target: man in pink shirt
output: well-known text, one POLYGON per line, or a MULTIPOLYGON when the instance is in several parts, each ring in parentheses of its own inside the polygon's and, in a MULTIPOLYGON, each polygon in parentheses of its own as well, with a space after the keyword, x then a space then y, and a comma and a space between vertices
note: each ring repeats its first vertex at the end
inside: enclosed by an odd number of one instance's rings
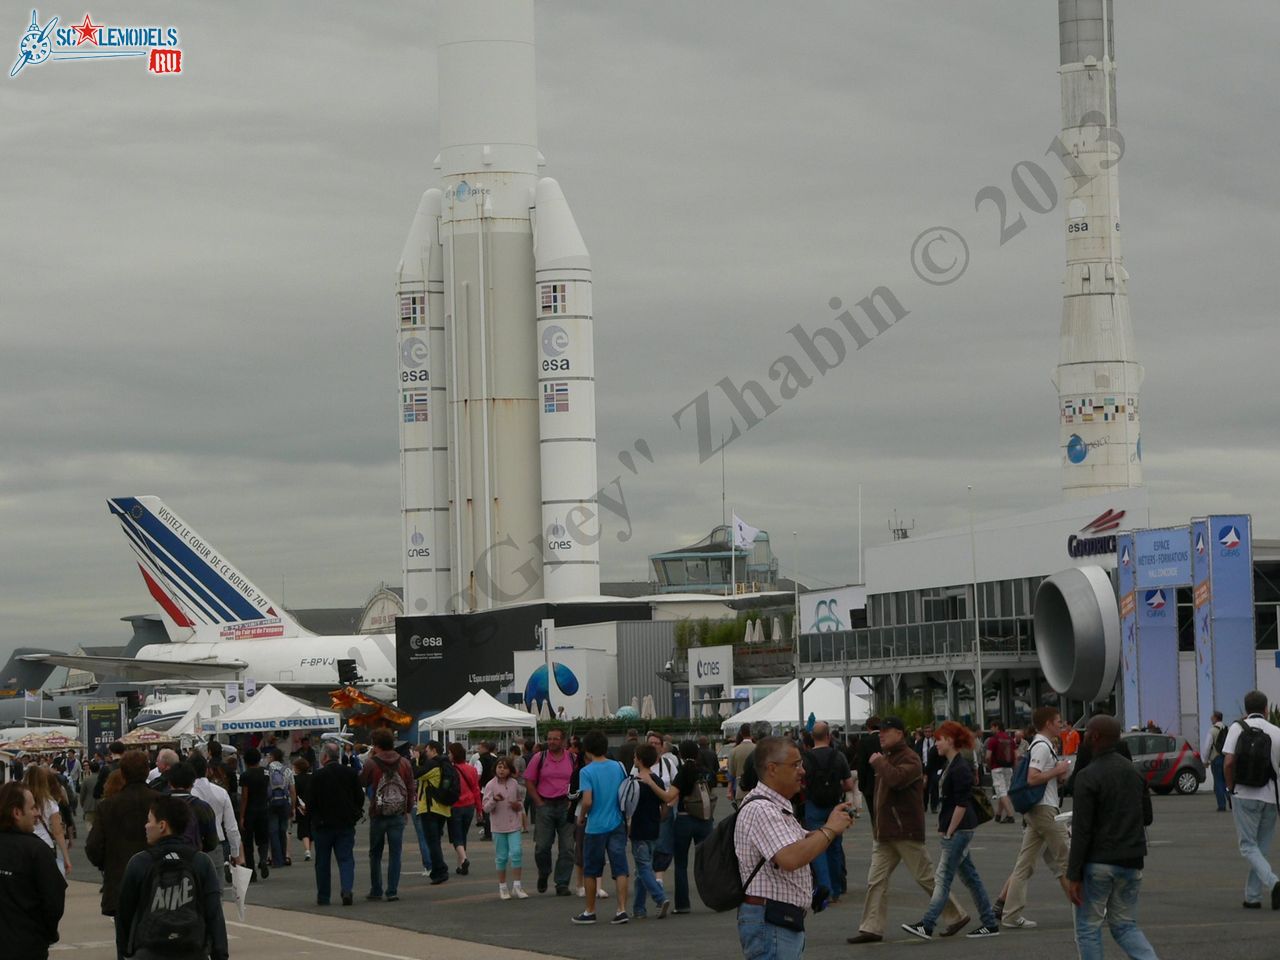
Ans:
POLYGON ((547 732, 547 749, 534 755, 525 769, 525 785, 534 808, 535 840, 535 861, 538 872, 537 888, 539 893, 546 892, 551 871, 551 845, 558 840, 558 851, 555 867, 556 896, 568 896, 575 855, 573 818, 570 814, 570 784, 574 771, 574 759, 565 749, 564 732, 558 728, 547 732))

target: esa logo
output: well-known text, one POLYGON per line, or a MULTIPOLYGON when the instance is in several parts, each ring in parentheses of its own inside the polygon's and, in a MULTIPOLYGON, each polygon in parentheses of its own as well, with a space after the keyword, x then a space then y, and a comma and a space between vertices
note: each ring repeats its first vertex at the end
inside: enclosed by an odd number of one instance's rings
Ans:
POLYGON ((569 334, 562 326, 552 324, 542 330, 541 342, 542 350, 546 357, 541 362, 541 369, 545 372, 563 372, 571 369, 569 358, 563 356, 569 346, 569 334))
POLYGON ((401 371, 401 375, 402 383, 429 382, 429 371, 425 369, 419 370, 405 370, 401 371))
POLYGON ((414 650, 443 647, 444 641, 442 637, 421 637, 417 635, 412 635, 409 640, 410 647, 414 650))
POLYGON ((541 368, 544 372, 565 371, 569 371, 571 368, 570 362, 568 358, 561 358, 557 359, 545 359, 541 361, 541 368))

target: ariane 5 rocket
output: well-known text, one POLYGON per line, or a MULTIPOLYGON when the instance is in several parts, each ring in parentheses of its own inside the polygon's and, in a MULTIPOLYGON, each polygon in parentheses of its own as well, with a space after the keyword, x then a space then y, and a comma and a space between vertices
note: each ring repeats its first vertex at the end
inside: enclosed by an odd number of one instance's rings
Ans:
POLYGON ((1117 165, 1123 142, 1116 131, 1114 36, 1110 0, 1059 0, 1060 69, 1062 114, 1061 157, 1065 166, 1066 261, 1059 361, 1054 380, 1059 395, 1060 441, 1064 496, 1073 499, 1142 485, 1139 397, 1144 369, 1138 364, 1127 295, 1127 275, 1121 254, 1118 173, 1117 165))
POLYGON ((468 612, 521 601, 599 596, 596 442, 591 266, 589 255, 559 184, 538 174, 544 162, 537 146, 533 0, 441 0, 437 21, 440 152, 435 161, 440 183, 423 194, 406 242, 397 277, 398 403, 400 423, 405 611, 408 615, 468 612))

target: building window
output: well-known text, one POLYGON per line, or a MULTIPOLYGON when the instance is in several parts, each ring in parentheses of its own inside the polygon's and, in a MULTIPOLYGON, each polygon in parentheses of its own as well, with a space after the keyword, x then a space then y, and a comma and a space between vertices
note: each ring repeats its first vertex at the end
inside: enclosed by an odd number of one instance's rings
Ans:
POLYGON ((540 291, 540 309, 542 314, 547 315, 567 314, 567 295, 566 284, 562 283, 541 284, 540 291))

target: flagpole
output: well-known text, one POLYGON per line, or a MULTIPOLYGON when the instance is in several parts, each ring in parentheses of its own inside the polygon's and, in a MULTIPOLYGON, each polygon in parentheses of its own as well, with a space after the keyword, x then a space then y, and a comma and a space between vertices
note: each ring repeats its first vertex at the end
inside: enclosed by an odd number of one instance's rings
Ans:
POLYGON ((736 594, 736 541, 737 537, 736 524, 732 524, 729 529, 729 543, 731 555, 731 576, 730 591, 729 595, 732 596, 736 594))

